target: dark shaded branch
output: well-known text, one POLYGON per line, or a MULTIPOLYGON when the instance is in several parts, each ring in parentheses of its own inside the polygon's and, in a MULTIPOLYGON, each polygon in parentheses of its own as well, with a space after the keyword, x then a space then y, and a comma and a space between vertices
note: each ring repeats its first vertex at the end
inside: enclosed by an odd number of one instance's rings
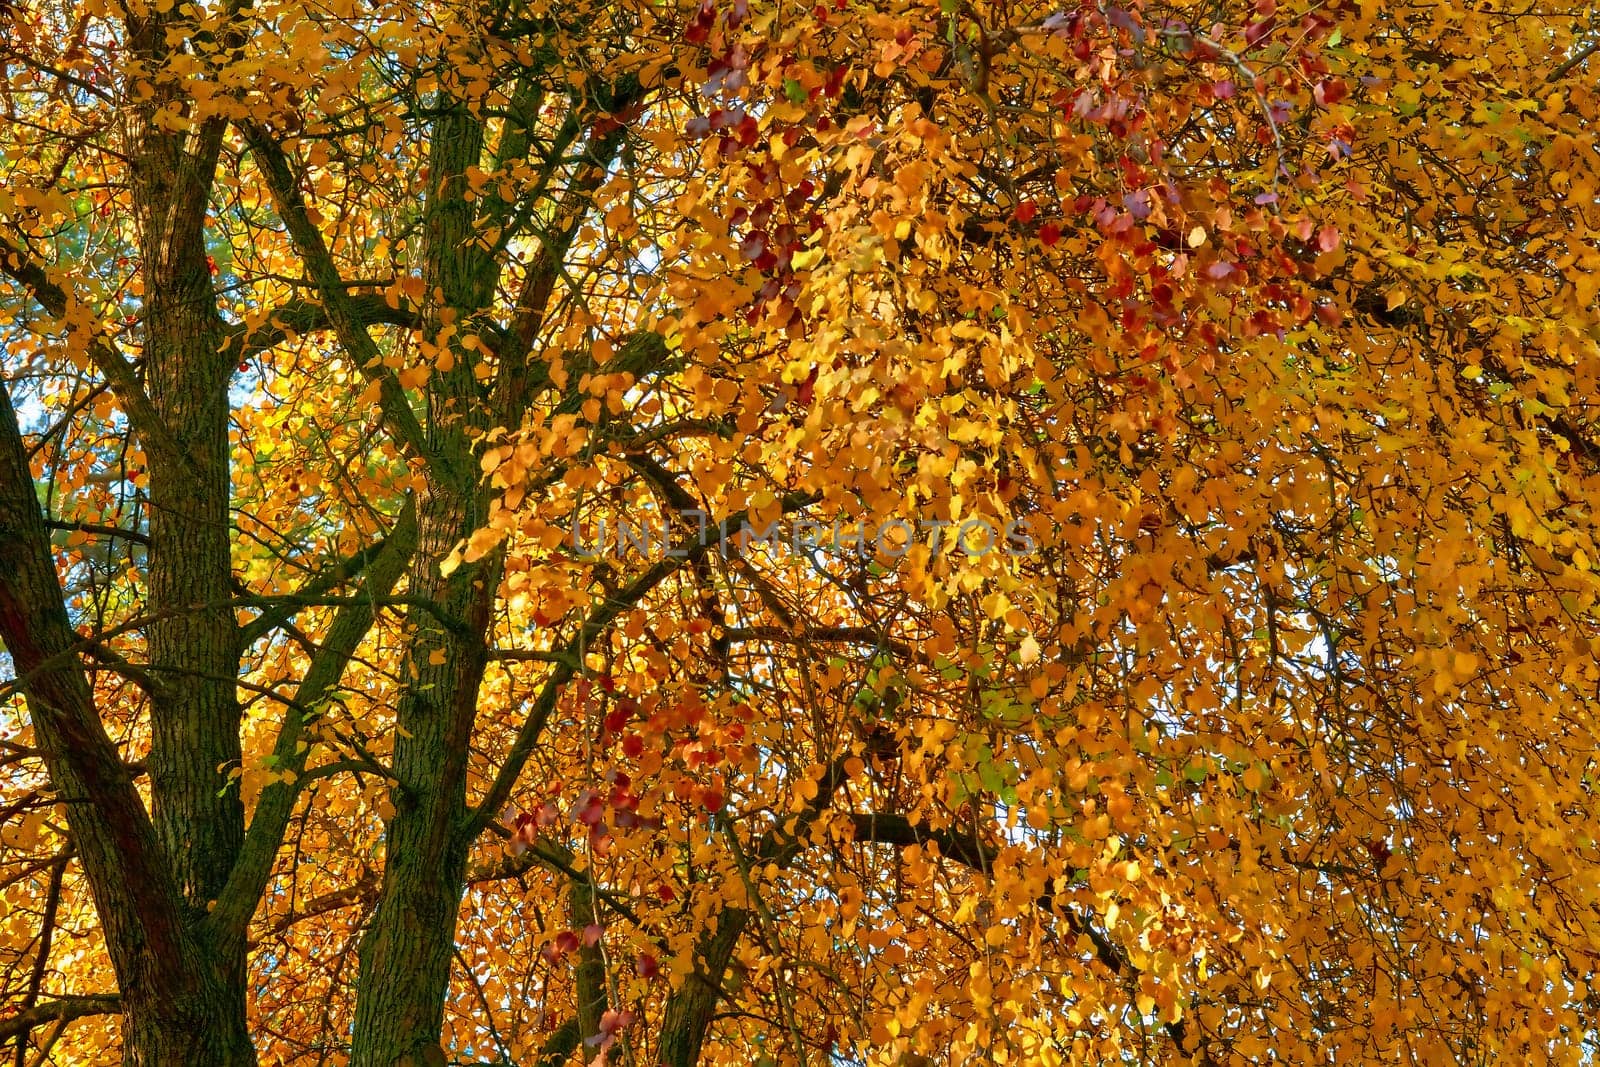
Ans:
MULTIPOLYGON (((230 363, 242 362, 283 342, 291 335, 305 334, 332 328, 334 324, 325 306, 309 301, 294 301, 272 311, 264 324, 248 330, 241 326, 230 331, 222 352, 223 358, 230 363)), ((402 301, 397 305, 390 302, 391 298, 383 294, 353 294, 348 297, 349 311, 355 321, 363 327, 382 324, 411 328, 417 324, 418 317, 414 309, 402 301)))
POLYGON ((1582 64, 1600 49, 1600 35, 1598 35, 1550 72, 1545 79, 1545 84, 1552 84, 1560 79, 1582 64))
MULTIPOLYGON (((950 859, 986 876, 991 873, 998 849, 973 835, 918 827, 899 814, 852 813, 849 818, 857 840, 902 847, 936 845, 940 856, 950 859)), ((1114 976, 1125 980, 1137 975, 1137 970, 1123 950, 1074 909, 1055 898, 1054 892, 1046 892, 1035 901, 1035 906, 1043 912, 1060 916, 1074 933, 1088 942, 1097 961, 1114 976)), ((1179 1048, 1192 1052, 1187 1025, 1180 1021, 1163 1023, 1163 1029, 1179 1048)), ((1202 1063, 1210 1063, 1210 1058, 1202 1054, 1202 1063)))
POLYGON ((837 626, 794 629, 773 625, 760 625, 749 627, 728 628, 726 635, 730 643, 766 641, 798 645, 813 643, 838 643, 864 645, 882 649, 907 658, 922 658, 910 645, 886 637, 876 629, 866 626, 837 626))
POLYGON ((81 532, 114 539, 121 539, 148 547, 150 538, 144 533, 113 526, 87 522, 46 519, 43 524, 49 529, 63 531, 81 532))
MULTIPOLYGON (((473 869, 468 875, 468 884, 478 884, 519 877, 536 866, 588 885, 597 898, 604 901, 610 909, 621 915, 637 927, 644 928, 641 918, 621 896, 597 885, 590 873, 576 869, 572 851, 551 838, 541 835, 521 855, 505 854, 496 861, 473 869)), ((488 829, 501 838, 510 838, 512 833, 498 822, 490 822, 488 829)))
POLYGON ((325 640, 310 665, 287 710, 273 749, 277 768, 294 776, 290 782, 274 782, 263 789, 238 858, 207 922, 225 942, 243 942, 248 925, 271 876, 273 865, 301 788, 308 779, 304 767, 313 747, 302 740, 309 715, 339 682, 350 659, 374 623, 377 601, 389 594, 407 567, 417 544, 416 509, 409 503, 372 563, 362 590, 337 612, 325 640))
POLYGON ((362 878, 350 886, 323 894, 313 899, 300 908, 289 912, 272 921, 266 930, 269 935, 280 934, 301 921, 353 906, 369 904, 376 896, 379 884, 378 873, 369 871, 363 874, 362 878))
POLYGON ((121 998, 116 993, 79 996, 66 996, 35 1005, 14 1016, 0 1020, 0 1043, 43 1024, 65 1020, 72 1020, 90 1015, 121 1014, 121 998))
POLYGON ((343 348, 365 376, 379 385, 379 404, 390 433, 414 454, 433 463, 443 462, 428 446, 428 438, 395 375, 382 365, 382 357, 350 294, 319 228, 312 221, 299 182, 283 149, 262 125, 251 123, 241 126, 244 137, 269 188, 279 214, 327 311, 329 322, 343 348))
MULTIPOLYGON (((50 877, 42 918, 38 945, 22 1009, 24 1013, 37 1006, 51 951, 63 880, 72 853, 70 846, 52 861, 50 877)), ((26 1051, 31 1030, 25 1029, 17 1033, 15 1055, 15 1067, 27 1067, 26 1051)))

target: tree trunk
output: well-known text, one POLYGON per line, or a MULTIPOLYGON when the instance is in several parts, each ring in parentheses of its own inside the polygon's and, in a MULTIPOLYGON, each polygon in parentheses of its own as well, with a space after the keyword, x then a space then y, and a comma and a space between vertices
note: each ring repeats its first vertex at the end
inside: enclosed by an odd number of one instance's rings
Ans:
POLYGON ((124 993, 124 1064, 128 1067, 253 1067, 257 1061, 231 967, 219 967, 201 975, 197 985, 179 997, 169 999, 161 990, 144 1004, 124 993))
POLYGON ((407 668, 411 681, 399 705, 393 767, 397 783, 392 792, 394 812, 386 831, 384 873, 378 907, 362 942, 351 1067, 434 1067, 446 1061, 439 1042, 470 840, 461 831, 465 813, 466 768, 480 682, 486 662, 484 639, 498 578, 498 554, 441 577, 439 564, 481 521, 481 502, 439 489, 422 502, 412 594, 437 606, 440 617, 418 610, 407 668))
MULTIPOLYGON (((141 1065, 191 1064, 252 1065, 255 1057, 247 1029, 246 957, 242 944, 215 944, 204 921, 238 859, 246 825, 239 788, 229 788, 229 771, 241 765, 241 714, 236 688, 241 650, 232 598, 229 364, 222 355, 223 324, 217 314, 205 239, 208 202, 223 131, 221 121, 210 122, 192 139, 166 131, 146 116, 133 161, 133 197, 138 225, 144 295, 143 347, 150 404, 174 447, 149 454, 149 674, 156 684, 150 700, 151 743, 148 761, 152 824, 175 885, 185 933, 185 981, 182 987, 126 996, 125 1019, 126 1062, 141 1065)), ((153 35, 165 31, 154 23, 137 27, 153 35)), ((155 56, 162 46, 138 36, 155 56)))
POLYGON ((724 976, 734 950, 749 920, 749 913, 743 909, 729 908, 719 914, 716 927, 702 942, 694 970, 668 1000, 663 1019, 658 1054, 658 1062, 665 1067, 696 1067, 718 1003, 721 998, 724 976))
POLYGON ((132 776, 102 725, 78 655, 78 641, 65 608, 15 414, 6 390, 0 387, 0 637, 13 658, 53 789, 67 809, 67 822, 91 888, 122 997, 125 1062, 136 1067, 250 1067, 256 1061, 245 1023, 241 958, 211 953, 188 922, 166 853, 134 787, 132 776))
MULTIPOLYGON (((386 832, 384 874, 378 906, 361 944, 351 1067, 429 1067, 446 1062, 439 1038, 454 956, 455 934, 472 836, 466 832, 466 772, 493 603, 500 577, 500 552, 441 575, 440 564, 485 521, 489 495, 479 480, 470 430, 497 424, 515 425, 521 412, 487 412, 473 370, 475 354, 450 341, 457 354, 453 369, 435 372, 428 384, 430 406, 453 414, 430 423, 428 492, 419 507, 419 542, 411 573, 411 593, 436 606, 436 613, 413 612, 407 684, 397 709, 392 817, 386 832)), ((497 267, 476 238, 474 205, 463 194, 466 171, 482 162, 484 123, 459 103, 442 107, 430 149, 431 190, 425 208, 424 284, 432 297, 422 328, 424 338, 438 338, 448 314, 468 322, 491 300, 497 267)))

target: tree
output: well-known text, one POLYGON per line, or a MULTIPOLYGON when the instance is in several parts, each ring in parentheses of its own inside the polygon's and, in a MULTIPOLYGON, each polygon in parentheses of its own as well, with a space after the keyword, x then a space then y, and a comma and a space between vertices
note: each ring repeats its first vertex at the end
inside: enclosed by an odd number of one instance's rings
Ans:
POLYGON ((836 0, 830 4, 223 3, 29 0, 5 5, 0 432, 0 636, 5 648, 0 1038, 23 1064, 447 1064, 1588 1062, 1597 1044, 1596 652, 1597 341, 1595 24, 1576 14, 1263 0, 1249 8, 836 0))

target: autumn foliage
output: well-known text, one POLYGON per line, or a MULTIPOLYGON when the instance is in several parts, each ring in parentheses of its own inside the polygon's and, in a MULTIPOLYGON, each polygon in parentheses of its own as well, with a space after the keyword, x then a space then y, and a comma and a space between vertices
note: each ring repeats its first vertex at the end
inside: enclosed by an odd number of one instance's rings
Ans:
POLYGON ((1600 96, 1594 11, 1360 0, 1026 4, 1017 0, 574 0, 0 0, 0 1051, 19 1065, 619 1065, 1590 1064, 1600 1049, 1600 546, 1600 96))

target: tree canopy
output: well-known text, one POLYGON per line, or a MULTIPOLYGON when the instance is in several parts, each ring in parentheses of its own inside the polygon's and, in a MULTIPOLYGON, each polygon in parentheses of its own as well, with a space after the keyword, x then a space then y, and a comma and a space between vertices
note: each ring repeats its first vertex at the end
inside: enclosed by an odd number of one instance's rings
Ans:
POLYGON ((1019 0, 571 0, 0 0, 0 1051, 18 1065, 623 1065, 1590 1064, 1600 1050, 1600 547, 1600 100, 1593 7, 1318 0, 1026 3, 1019 0))

